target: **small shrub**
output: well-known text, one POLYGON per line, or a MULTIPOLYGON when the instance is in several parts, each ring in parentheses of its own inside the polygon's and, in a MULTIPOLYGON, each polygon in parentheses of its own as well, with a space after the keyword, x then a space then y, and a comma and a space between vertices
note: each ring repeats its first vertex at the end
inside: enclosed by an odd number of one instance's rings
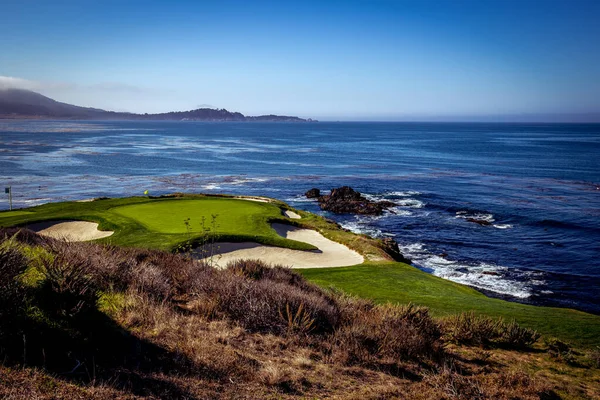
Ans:
POLYGON ((576 361, 573 351, 572 347, 567 343, 556 338, 548 338, 544 340, 544 344, 546 345, 548 354, 553 358, 560 361, 570 364, 574 364, 576 361))
POLYGON ((590 361, 593 368, 600 369, 600 347, 596 347, 593 351, 592 349, 588 354, 588 358, 590 361))
POLYGON ((72 317, 85 310, 95 308, 98 298, 92 275, 89 273, 90 269, 90 265, 83 260, 76 257, 68 257, 74 253, 59 253, 52 259, 45 260, 43 267, 44 280, 39 290, 40 302, 52 315, 64 317, 72 317))
POLYGON ((466 312, 447 318, 443 321, 443 325, 446 337, 449 341, 461 344, 474 345, 488 345, 493 339, 497 338, 500 324, 500 320, 496 320, 483 316, 478 316, 473 312, 466 312))
POLYGON ((17 357, 22 347, 22 332, 25 316, 25 310, 30 291, 27 287, 21 284, 19 277, 27 268, 26 260, 19 250, 18 246, 13 239, 3 240, 0 244, 0 360, 6 356, 11 357, 17 357))
POLYGON ((514 320, 507 324, 501 324, 501 334, 498 342, 503 345, 513 348, 525 348, 530 346, 536 342, 540 338, 540 334, 536 331, 528 328, 521 327, 514 320))
POLYGON ((359 310, 352 319, 347 319, 343 325, 333 334, 333 355, 334 359, 348 365, 360 365, 395 364, 403 360, 414 360, 439 356, 443 353, 443 349, 439 327, 430 316, 427 308, 412 305, 400 306, 388 304, 359 310))
POLYGON ((540 336, 536 331, 528 328, 522 327, 514 320, 506 324, 502 319, 495 319, 484 316, 479 316, 472 312, 463 313, 445 319, 442 323, 446 338, 452 342, 469 345, 488 346, 493 345, 511 348, 525 348, 530 346, 538 340, 540 336))
POLYGON ((301 334, 307 334, 313 329, 315 320, 304 310, 304 305, 302 302, 295 311, 290 306, 290 304, 286 304, 285 313, 280 309, 280 316, 282 319, 287 321, 287 333, 288 335, 296 333, 301 334))

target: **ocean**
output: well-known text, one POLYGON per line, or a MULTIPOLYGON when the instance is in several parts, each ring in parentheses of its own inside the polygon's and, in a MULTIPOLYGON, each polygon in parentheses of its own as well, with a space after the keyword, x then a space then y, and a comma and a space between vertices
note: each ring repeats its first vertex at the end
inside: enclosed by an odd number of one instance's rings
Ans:
MULTIPOLYGON (((12 186, 14 207, 25 207, 49 202, 106 196, 113 197, 140 195, 146 190, 155 195, 177 192, 263 195, 280 199, 299 209, 326 215, 350 230, 378 237, 393 237, 416 267, 438 276, 475 287, 487 295, 524 303, 574 308, 600 315, 600 160, 600 124, 370 123, 265 123, 0 121, 0 185, 12 186), (321 211, 315 201, 306 199, 303 194, 312 187, 327 190, 347 184, 372 199, 391 200, 398 206, 379 217, 328 214, 321 211), (469 218, 488 221, 487 226, 469 222, 469 218)), ((8 209, 8 198, 1 196, 0 209, 8 209)))

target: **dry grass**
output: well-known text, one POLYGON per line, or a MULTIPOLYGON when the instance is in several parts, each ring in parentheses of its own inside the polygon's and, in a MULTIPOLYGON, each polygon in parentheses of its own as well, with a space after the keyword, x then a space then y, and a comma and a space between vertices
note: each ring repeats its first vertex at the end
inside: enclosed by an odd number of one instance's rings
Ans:
POLYGON ((489 317, 477 315, 471 311, 446 318, 442 321, 442 325, 448 340, 452 342, 470 345, 489 346, 498 346, 511 348, 524 349, 529 347, 535 343, 541 336, 534 330, 522 327, 514 321, 506 323, 501 319, 494 319, 489 317))
POLYGON ((26 233, 0 233, 0 317, 0 398, 291 398, 295 397, 377 399, 556 398, 562 392, 573 398, 591 398, 600 391, 600 371, 569 365, 560 371, 560 381, 548 366, 541 372, 535 368, 542 356, 545 365, 560 365, 546 352, 480 349, 448 344, 448 336, 457 342, 484 343, 483 335, 496 334, 495 342, 528 344, 532 336, 518 326, 463 316, 442 323, 432 318, 426 308, 410 305, 381 305, 319 288, 286 268, 269 268, 256 261, 239 262, 219 271, 180 256, 156 251, 117 248, 83 243, 62 243, 26 233), (568 385, 574 382, 585 389, 569 392, 568 385), (581 376, 593 376, 587 383, 581 376), (467 329, 465 320, 475 324, 467 329))

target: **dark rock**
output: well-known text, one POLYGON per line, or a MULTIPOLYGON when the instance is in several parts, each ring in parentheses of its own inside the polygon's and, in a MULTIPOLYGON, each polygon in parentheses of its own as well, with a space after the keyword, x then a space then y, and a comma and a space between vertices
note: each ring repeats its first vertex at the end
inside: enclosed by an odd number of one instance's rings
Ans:
POLYGON ((487 226, 492 225, 492 223, 486 220, 479 219, 473 218, 467 218, 466 220, 470 222, 472 222, 478 224, 482 226, 487 226))
POLYGON ((320 196, 320 190, 316 188, 312 188, 305 193, 305 196, 308 198, 319 198, 320 196))
POLYGON ((369 200, 364 197, 358 192, 348 186, 343 186, 343 187, 332 189, 331 194, 318 197, 319 204, 321 209, 339 214, 354 214, 381 215, 389 206, 395 204, 388 202, 377 202, 369 200))
POLYGON ((390 238, 385 238, 381 240, 382 244, 381 248, 396 261, 401 262, 408 264, 411 264, 411 260, 407 258, 402 255, 399 249, 398 243, 394 239, 390 238))
POLYGON ((486 275, 497 276, 501 276, 500 273, 493 271, 483 271, 482 274, 486 275))
POLYGON ((448 256, 449 255, 445 252, 442 253, 437 256, 444 258, 447 258, 448 256))

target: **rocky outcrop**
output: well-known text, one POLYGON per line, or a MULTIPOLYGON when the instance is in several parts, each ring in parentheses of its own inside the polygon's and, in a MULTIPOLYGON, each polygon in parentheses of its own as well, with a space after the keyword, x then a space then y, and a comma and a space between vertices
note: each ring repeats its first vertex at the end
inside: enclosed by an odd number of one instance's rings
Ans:
POLYGON ((489 226, 493 224, 489 221, 484 219, 470 218, 465 219, 469 222, 475 223, 480 225, 483 226, 489 226))
POLYGON ((385 238, 381 240, 382 245, 381 248, 396 261, 401 262, 408 264, 411 264, 411 260, 407 258, 402 255, 399 249, 398 243, 394 239, 390 238, 385 238))
POLYGON ((339 214, 353 214, 380 215, 386 210, 395 204, 388 201, 378 202, 370 200, 364 197, 358 192, 348 186, 343 187, 332 189, 330 195, 320 195, 319 189, 312 189, 305 193, 308 198, 317 198, 321 209, 339 214))
POLYGON ((305 196, 310 199, 313 198, 318 198, 322 195, 320 195, 320 190, 317 188, 312 188, 305 193, 305 196))

